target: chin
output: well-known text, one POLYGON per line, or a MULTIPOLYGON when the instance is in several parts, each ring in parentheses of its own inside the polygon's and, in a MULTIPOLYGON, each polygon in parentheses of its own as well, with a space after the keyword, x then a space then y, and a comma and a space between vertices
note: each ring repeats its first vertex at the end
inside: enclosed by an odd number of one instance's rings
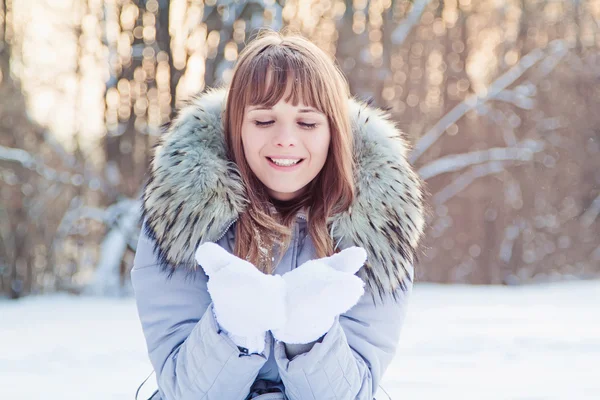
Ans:
POLYGON ((273 187, 267 186, 267 187, 271 193, 271 197, 276 199, 285 201, 286 200, 290 200, 299 195, 303 187, 292 187, 294 188, 286 187, 273 187))

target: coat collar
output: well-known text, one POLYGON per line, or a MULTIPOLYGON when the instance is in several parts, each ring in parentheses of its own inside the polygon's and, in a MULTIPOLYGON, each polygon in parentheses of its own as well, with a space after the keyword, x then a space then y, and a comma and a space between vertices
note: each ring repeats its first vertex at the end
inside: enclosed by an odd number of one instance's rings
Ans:
MULTIPOLYGON (((156 146, 143 196, 142 213, 148 235, 154 239, 160 262, 171 269, 183 265, 195 268, 194 252, 198 245, 207 241, 217 241, 245 209, 247 202, 244 186, 235 164, 227 160, 221 117, 226 97, 225 88, 205 92, 182 109, 156 146)), ((422 182, 407 161, 407 144, 385 112, 350 98, 349 105, 357 164, 356 185, 356 198, 349 210, 330 217, 332 240, 342 249, 355 245, 365 248, 368 254, 367 264, 359 272, 371 291, 381 296, 406 286, 413 278, 413 265, 416 249, 424 228, 422 182)))

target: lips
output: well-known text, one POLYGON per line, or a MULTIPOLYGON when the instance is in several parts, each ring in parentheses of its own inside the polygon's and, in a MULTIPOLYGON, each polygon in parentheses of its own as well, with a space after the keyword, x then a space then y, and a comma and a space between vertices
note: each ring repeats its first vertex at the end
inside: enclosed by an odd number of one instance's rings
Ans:
POLYGON ((276 169, 281 170, 292 170, 296 168, 302 164, 304 160, 303 158, 295 158, 297 159, 289 158, 280 158, 272 157, 277 159, 292 160, 301 160, 294 164, 286 165, 277 164, 271 157, 266 157, 267 161, 268 161, 269 165, 276 169))
POLYGON ((266 157, 269 161, 280 166, 293 166, 298 164, 302 162, 304 159, 299 157, 280 157, 275 156, 271 157, 266 157))

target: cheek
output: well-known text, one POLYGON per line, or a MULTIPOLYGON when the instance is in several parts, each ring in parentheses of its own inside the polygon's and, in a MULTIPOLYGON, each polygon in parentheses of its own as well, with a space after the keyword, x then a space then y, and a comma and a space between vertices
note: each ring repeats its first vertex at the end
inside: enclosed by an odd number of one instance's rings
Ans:
POLYGON ((330 143, 330 136, 329 132, 326 132, 321 136, 319 141, 315 142, 313 148, 311 152, 318 160, 322 167, 323 163, 324 164, 327 157, 330 143))
POLYGON ((252 134, 251 129, 247 129, 245 125, 242 129, 242 146, 245 153, 247 155, 252 153, 252 148, 253 142, 251 139, 252 134))
POLYGON ((244 151, 244 155, 247 161, 250 166, 254 166, 260 158, 260 154, 261 144, 258 139, 260 137, 254 133, 251 128, 244 128, 242 131, 242 146, 244 151))

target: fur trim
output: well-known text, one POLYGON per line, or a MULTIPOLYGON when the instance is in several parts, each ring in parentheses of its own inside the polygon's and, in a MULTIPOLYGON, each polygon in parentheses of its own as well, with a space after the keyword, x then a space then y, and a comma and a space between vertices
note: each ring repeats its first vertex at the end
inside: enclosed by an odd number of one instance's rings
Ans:
MULTIPOLYGON (((245 209, 247 202, 244 186, 235 164, 227 160, 221 117, 226 97, 225 89, 210 90, 196 98, 180 112, 157 145, 143 197, 143 215, 147 232, 156 242, 156 250, 163 265, 187 265, 195 269, 194 250, 203 242, 218 240, 245 209)), ((386 113, 354 99, 349 99, 349 105, 357 164, 356 185, 356 198, 349 210, 331 217, 331 237, 340 249, 355 245, 364 247, 368 254, 368 261, 359 273, 371 291, 380 295, 393 292, 398 288, 405 288, 407 281, 412 281, 415 252, 424 227, 422 183, 407 160, 407 144, 386 113)))

